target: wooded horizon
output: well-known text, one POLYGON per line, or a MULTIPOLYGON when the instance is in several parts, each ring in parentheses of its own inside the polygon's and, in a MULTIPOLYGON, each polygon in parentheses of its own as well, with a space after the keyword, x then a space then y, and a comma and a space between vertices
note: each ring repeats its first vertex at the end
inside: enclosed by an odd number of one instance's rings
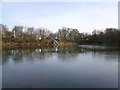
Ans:
POLYGON ((8 29, 6 25, 1 24, 0 26, 1 28, 1 32, 3 47, 6 46, 10 46, 8 45, 14 44, 16 43, 20 45, 21 44, 25 45, 23 44, 28 43, 33 44, 37 44, 39 43, 41 45, 49 45, 53 44, 53 40, 57 40, 59 43, 68 44, 94 44, 101 45, 105 44, 110 45, 118 45, 120 40, 119 35, 120 37, 120 30, 115 28, 107 28, 103 31, 99 30, 94 30, 90 33, 81 33, 78 29, 63 27, 60 29, 55 33, 54 33, 49 30, 45 28, 41 28, 27 27, 26 28, 22 26, 13 26, 15 27, 11 30, 8 29))

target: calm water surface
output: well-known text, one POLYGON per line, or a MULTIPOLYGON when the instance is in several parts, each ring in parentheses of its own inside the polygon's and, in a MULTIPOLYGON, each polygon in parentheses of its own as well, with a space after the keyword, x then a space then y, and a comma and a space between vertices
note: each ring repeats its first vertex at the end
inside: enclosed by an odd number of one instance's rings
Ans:
POLYGON ((117 88, 118 86, 118 51, 106 51, 108 50, 101 51, 103 50, 95 51, 87 50, 77 46, 75 47, 71 46, 69 47, 65 47, 59 48, 55 47, 51 48, 28 49, 21 49, 3 50, 2 52, 2 56, 3 82, 3 88, 25 88, 23 87, 32 88, 44 88, 48 87, 49 88, 76 88, 117 88))

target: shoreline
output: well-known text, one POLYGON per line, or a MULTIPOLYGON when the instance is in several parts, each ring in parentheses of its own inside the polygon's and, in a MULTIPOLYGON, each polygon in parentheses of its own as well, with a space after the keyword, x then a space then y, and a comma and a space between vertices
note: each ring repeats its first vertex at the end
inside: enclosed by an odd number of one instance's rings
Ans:
POLYGON ((98 45, 88 44, 80 44, 68 42, 60 42, 59 45, 48 44, 42 43, 22 43, 8 42, 7 43, 3 42, 2 41, 1 48, 4 49, 15 49, 19 48, 17 49, 24 48, 22 49, 27 48, 46 48, 59 47, 72 46, 76 46, 76 45, 83 48, 90 49, 102 49, 111 48, 116 49, 120 49, 119 46, 120 45, 106 45, 108 44, 104 45, 99 44, 101 45, 96 44, 98 45))
POLYGON ((19 48, 35 48, 48 47, 55 47, 53 46, 57 47, 68 46, 74 45, 78 45, 74 43, 60 43, 59 45, 47 44, 41 43, 43 44, 39 43, 13 43, 15 42, 4 43, 3 41, 2 45, 2 49, 6 48, 6 49, 19 48))

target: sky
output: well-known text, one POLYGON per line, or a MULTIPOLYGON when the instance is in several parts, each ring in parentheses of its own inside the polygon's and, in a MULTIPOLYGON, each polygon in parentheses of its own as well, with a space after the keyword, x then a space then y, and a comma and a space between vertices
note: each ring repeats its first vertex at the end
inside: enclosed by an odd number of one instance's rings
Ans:
POLYGON ((118 27, 120 30, 120 1, 118 4, 118 27))
POLYGON ((0 20, 2 20, 2 24, 3 24, 7 25, 9 29, 11 29, 16 25, 20 25, 28 27, 29 25, 30 27, 32 26, 36 28, 43 27, 48 29, 53 32, 55 32, 62 27, 74 28, 79 30, 81 32, 91 32, 96 29, 97 30, 103 30, 106 28, 118 28, 118 2, 3 2, 2 5, 2 16, 0 16, 0 20))
POLYGON ((119 2, 119 0, 0 0, 3 2, 119 2))

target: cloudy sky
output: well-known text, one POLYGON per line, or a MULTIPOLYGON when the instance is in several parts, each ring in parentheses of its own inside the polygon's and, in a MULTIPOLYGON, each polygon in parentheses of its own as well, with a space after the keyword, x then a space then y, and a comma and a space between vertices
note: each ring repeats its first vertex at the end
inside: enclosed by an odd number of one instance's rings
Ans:
POLYGON ((55 32, 60 28, 64 26, 67 27, 71 28, 75 28, 79 30, 81 32, 91 32, 95 29, 103 30, 103 29, 112 27, 114 28, 118 28, 118 3, 116 2, 4 2, 6 3, 2 3, 2 15, 0 19, 2 18, 2 23, 8 26, 8 28, 12 29, 14 25, 32 26, 36 28, 40 27, 44 27, 47 28, 52 31, 55 32))

